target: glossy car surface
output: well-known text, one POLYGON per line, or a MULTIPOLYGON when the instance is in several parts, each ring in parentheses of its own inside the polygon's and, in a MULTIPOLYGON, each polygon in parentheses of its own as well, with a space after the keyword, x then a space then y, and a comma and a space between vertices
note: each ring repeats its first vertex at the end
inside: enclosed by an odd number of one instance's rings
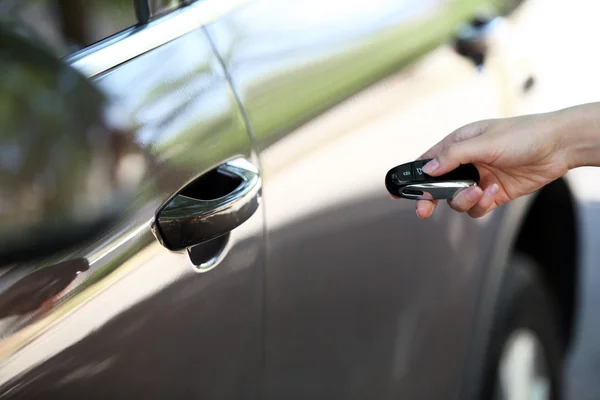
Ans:
MULTIPOLYGON (((543 191, 475 220, 441 207, 430 221, 417 219, 412 201, 391 201, 382 182, 388 168, 412 160, 453 129, 472 120, 510 115, 536 107, 535 64, 530 59, 522 26, 540 8, 539 1, 528 0, 515 10, 513 1, 459 0, 355 1, 203 0, 195 2, 123 2, 102 6, 126 8, 143 21, 99 43, 82 39, 77 51, 54 49, 57 55, 96 84, 113 101, 115 112, 134 126, 130 139, 143 149, 146 173, 129 213, 96 240, 60 253, 46 260, 8 265, 0 279, 4 297, 40 270, 59 276, 64 261, 79 260, 85 266, 69 277, 62 290, 36 309, 12 312, 0 321, 0 391, 5 398, 344 398, 410 399, 471 398, 479 391, 486 348, 500 284, 514 252, 525 252, 538 260, 555 291, 569 338, 575 309, 576 256, 575 213, 570 189, 561 179, 543 191), (219 182, 214 170, 240 158, 257 168, 256 205, 243 219, 212 226, 225 237, 184 250, 172 252, 159 221, 177 194, 206 199, 219 182), (487 23, 472 36, 473 18, 484 15, 487 23), (554 219, 541 218, 550 211, 554 219)), ((17 22, 23 29, 39 33, 40 12, 17 22)), ((207 229, 212 220, 194 213, 188 229, 207 229)), ((29 15, 29 1, 6 8, 7 16, 29 15)), ((80 14, 64 12, 65 18, 82 18, 80 14)), ((117 26, 104 37, 128 26, 117 26)))

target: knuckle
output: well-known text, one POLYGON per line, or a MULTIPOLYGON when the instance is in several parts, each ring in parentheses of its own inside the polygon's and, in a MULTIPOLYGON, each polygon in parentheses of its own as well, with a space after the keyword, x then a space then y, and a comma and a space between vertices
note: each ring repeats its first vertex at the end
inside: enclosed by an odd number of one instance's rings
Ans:
POLYGON ((452 141, 453 143, 457 143, 462 141, 466 139, 470 136, 471 125, 467 125, 459 129, 453 134, 452 141))
POLYGON ((467 196, 468 192, 467 190, 463 190, 463 191, 457 194, 455 198, 447 200, 449 204, 454 210, 462 212, 466 212, 470 210, 475 207, 477 202, 471 199, 467 196))

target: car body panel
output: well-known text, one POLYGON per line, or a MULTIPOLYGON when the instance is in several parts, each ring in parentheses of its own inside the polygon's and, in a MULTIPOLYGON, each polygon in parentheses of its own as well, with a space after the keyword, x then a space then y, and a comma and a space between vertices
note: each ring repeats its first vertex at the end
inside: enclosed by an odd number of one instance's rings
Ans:
MULTIPOLYGON (((131 215, 100 240, 49 260, 3 271, 0 284, 6 288, 39 270, 50 273, 62 259, 76 262, 65 269, 67 277, 80 267, 78 277, 38 312, 0 320, 0 392, 6 398, 73 397, 127 398, 139 395, 148 398, 469 398, 475 391, 500 283, 518 230, 535 196, 527 197, 476 221, 442 206, 428 222, 416 219, 413 201, 392 201, 382 182, 388 168, 412 160, 458 126, 478 119, 511 115, 528 107, 520 101, 522 83, 530 71, 522 52, 520 29, 511 37, 514 17, 498 31, 482 70, 457 54, 449 43, 456 28, 489 0, 378 1, 368 5, 357 1, 221 1, 223 9, 234 3, 240 8, 213 21, 209 12, 198 24, 213 22, 172 41, 162 39, 160 48, 119 55, 125 64, 94 77, 99 86, 116 99, 115 118, 131 115, 139 128, 133 139, 145 148, 150 171, 131 215), (245 157, 261 169, 265 199, 254 216, 232 232, 230 252, 216 268, 204 274, 195 274, 186 253, 170 253, 156 241, 149 228, 158 209, 189 182, 220 164, 235 157, 245 157)), ((212 0, 197 3, 207 11, 212 0)), ((143 32, 147 25, 121 35, 143 32)))
POLYGON ((255 398, 259 396, 262 359, 262 291, 264 258, 262 205, 244 224, 230 232, 229 251, 216 268, 205 274, 196 273, 186 252, 170 252, 159 244, 150 228, 156 213, 169 198, 198 176, 229 160, 239 157, 257 163, 241 112, 220 64, 204 31, 197 30, 98 76, 94 80, 114 101, 113 118, 131 118, 137 128, 132 139, 146 151, 147 175, 128 216, 99 240, 42 262, 14 266, 1 277, 4 286, 19 285, 19 279, 38 269, 52 274, 61 271, 53 264, 65 260, 83 260, 89 264, 87 270, 69 276, 70 282, 66 288, 33 313, 22 314, 3 320, 2 328, 0 378, 2 395, 7 398, 132 398, 186 398, 193 395, 208 398, 255 398))
POLYGON ((447 2, 423 2, 414 10, 406 3, 388 2, 365 9, 338 1, 326 6, 309 2, 255 1, 206 27, 226 67, 249 120, 251 132, 258 144, 263 172, 267 230, 266 303, 266 398, 459 398, 462 380, 485 268, 493 254, 505 208, 477 221, 441 208, 430 221, 418 221, 412 201, 392 201, 382 184, 387 169, 415 158, 451 130, 470 121, 504 114, 506 97, 501 66, 480 71, 445 44, 460 21, 475 3, 447 2))

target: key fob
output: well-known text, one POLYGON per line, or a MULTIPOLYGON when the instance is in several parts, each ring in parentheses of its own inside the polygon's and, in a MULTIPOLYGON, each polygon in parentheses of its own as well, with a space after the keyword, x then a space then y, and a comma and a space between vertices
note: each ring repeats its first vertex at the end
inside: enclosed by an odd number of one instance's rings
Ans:
POLYGON ((477 168, 472 164, 465 164, 448 173, 438 177, 431 177, 423 172, 422 168, 430 159, 425 160, 420 160, 409 163, 403 164, 391 169, 387 174, 385 180, 385 184, 388 191, 395 196, 413 200, 426 199, 430 200, 435 199, 447 199, 452 198, 459 191, 468 187, 478 185, 480 178, 477 168))

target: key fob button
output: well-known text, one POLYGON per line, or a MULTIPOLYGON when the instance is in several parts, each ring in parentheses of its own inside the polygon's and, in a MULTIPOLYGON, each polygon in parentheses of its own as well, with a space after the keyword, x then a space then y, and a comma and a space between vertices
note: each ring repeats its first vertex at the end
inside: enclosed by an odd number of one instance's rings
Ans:
POLYGON ((400 166, 399 166, 395 172, 397 183, 400 183, 409 182, 413 180, 412 170, 410 164, 405 164, 400 166))
POLYGON ((429 177, 422 171, 422 167, 430 160, 419 160, 412 163, 413 175, 413 180, 417 182, 423 181, 427 179, 429 177))
POLYGON ((397 171, 396 172, 397 177, 399 182, 408 182, 412 181, 412 172, 410 168, 410 164, 405 164, 400 166, 399 166, 397 171))
POLYGON ((400 180, 407 182, 412 181, 413 177, 411 168, 409 163, 408 165, 404 165, 400 168, 398 172, 400 177, 400 180))

